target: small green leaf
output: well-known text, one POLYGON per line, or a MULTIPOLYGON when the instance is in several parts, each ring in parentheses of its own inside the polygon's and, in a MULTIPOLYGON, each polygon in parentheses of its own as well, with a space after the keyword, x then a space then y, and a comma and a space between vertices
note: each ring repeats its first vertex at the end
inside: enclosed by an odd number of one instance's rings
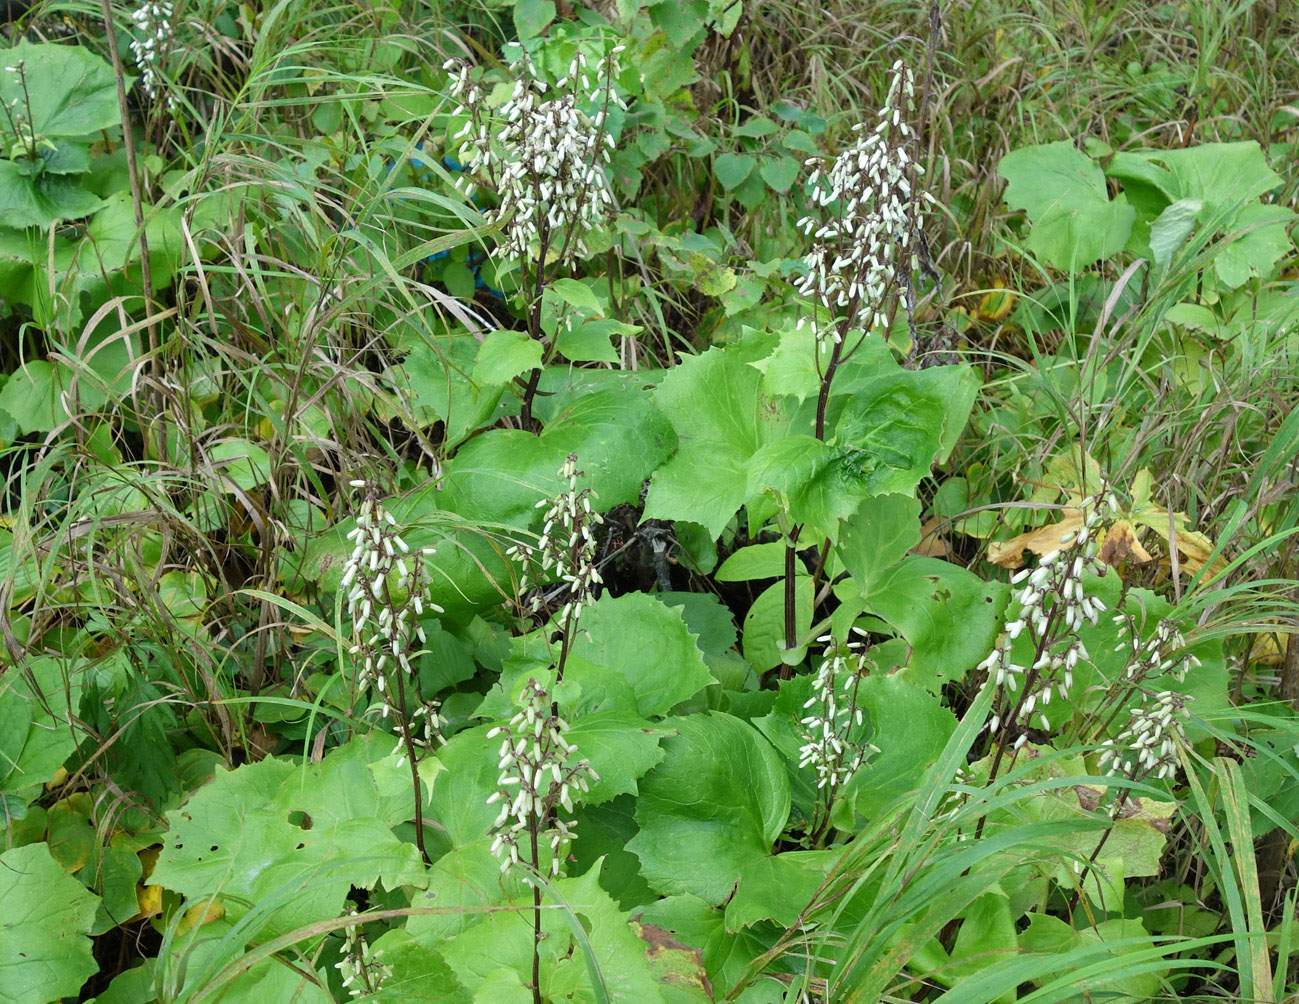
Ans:
POLYGON ((478 383, 504 385, 517 376, 542 366, 543 348, 540 342, 530 337, 525 331, 497 330, 488 333, 480 347, 473 372, 473 379, 478 383))
POLYGON ((213 470, 234 485, 248 493, 270 479, 270 458, 263 448, 245 439, 233 438, 223 440, 208 448, 207 458, 213 470))
POLYGON ((523 42, 538 35, 555 19, 556 8, 552 0, 517 0, 513 6, 513 17, 518 39, 523 42))
POLYGON ((563 357, 575 362, 619 362, 619 354, 610 341, 611 336, 631 335, 641 331, 639 327, 610 319, 585 320, 581 325, 562 328, 555 337, 556 349, 563 357))
POLYGON ((570 278, 563 278, 552 281, 547 288, 547 292, 552 292, 566 303, 597 316, 602 315, 603 309, 597 296, 590 286, 578 280, 570 278))
POLYGON ((476 285, 474 274, 463 261, 455 260, 449 260, 441 272, 441 280, 451 294, 460 299, 470 300, 474 298, 476 285))
POLYGON ((715 159, 713 167, 714 173, 726 191, 732 191, 746 180, 757 164, 756 158, 752 155, 739 153, 725 153, 715 159))
POLYGON ((782 194, 788 192, 799 174, 800 168, 799 162, 790 156, 782 156, 776 159, 765 159, 760 166, 760 172, 763 179, 771 189, 782 194))
POLYGON ((778 128, 775 122, 768 118, 761 116, 756 116, 746 120, 733 130, 734 135, 742 137, 757 138, 773 134, 778 128))
POLYGON ((783 542, 777 541, 745 546, 735 551, 725 560, 715 573, 715 580, 723 582, 747 581, 772 578, 783 576, 786 546, 783 542))
MULTIPOLYGON (((785 584, 783 580, 771 585, 759 595, 746 613, 743 624, 742 645, 745 658, 756 672, 760 673, 782 664, 797 665, 805 655, 805 648, 785 649, 785 584)), ((795 637, 802 639, 811 627, 812 605, 811 577, 804 573, 795 576, 795 637)), ((797 567, 802 572, 801 562, 797 567)))

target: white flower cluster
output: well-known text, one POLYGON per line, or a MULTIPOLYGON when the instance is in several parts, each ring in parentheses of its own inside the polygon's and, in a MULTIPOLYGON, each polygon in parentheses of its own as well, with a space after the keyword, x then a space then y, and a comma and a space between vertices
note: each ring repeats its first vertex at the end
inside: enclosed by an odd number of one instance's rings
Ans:
MULTIPOLYGON (((342 959, 334 965, 341 975, 343 988, 348 990, 350 996, 354 997, 377 992, 393 971, 391 967, 381 962, 382 950, 372 950, 365 938, 361 925, 357 924, 348 929, 342 959)), ((350 908, 347 915, 356 916, 356 908, 350 908)))
POLYGON ((607 127, 610 107, 626 108, 613 83, 622 46, 616 46, 592 68, 579 48, 565 75, 551 85, 540 79, 526 55, 516 64, 517 80, 513 91, 496 116, 489 115, 482 90, 469 80, 469 67, 452 59, 444 68, 454 72, 450 91, 459 104, 453 114, 470 113, 471 119, 452 140, 460 142, 465 170, 456 185, 471 195, 478 177, 495 190, 500 202, 495 217, 504 222, 502 252, 507 260, 533 259, 543 264, 553 261, 562 264, 587 255, 586 233, 600 225, 614 200, 605 174, 615 142, 607 127))
POLYGON ((1152 775, 1156 779, 1172 777, 1178 768, 1177 748, 1181 735, 1180 721, 1189 717, 1186 707, 1191 697, 1172 691, 1163 691, 1155 694, 1149 706, 1131 708, 1129 723, 1115 739, 1105 741, 1099 760, 1099 767, 1108 774, 1136 778, 1139 773, 1152 775))
MULTIPOLYGON (((1053 695, 1065 700, 1073 684, 1073 669, 1089 655, 1077 634, 1083 623, 1096 624, 1106 605, 1100 600, 1087 594, 1082 580, 1085 572, 1104 575, 1107 567, 1096 556, 1095 530, 1114 509, 1113 496, 1106 490, 1082 506, 1086 514, 1081 528, 1062 535, 1059 548, 1042 556, 1036 568, 1020 570, 1011 578, 1012 584, 1022 585, 1015 598, 1020 608, 1018 618, 1007 624, 1001 641, 979 667, 988 673, 985 685, 998 688, 1006 697, 1025 691, 1009 709, 995 712, 989 722, 989 730, 995 733, 1003 723, 1028 723, 1035 711, 1042 729, 1050 728, 1042 708, 1050 704, 1053 695), (1027 666, 1015 663, 1012 653, 1016 639, 1026 633, 1032 644, 1032 660, 1027 666)), ((1026 732, 1016 739, 1016 749, 1027 740, 1026 732)))
POLYGON ((1142 643, 1135 620, 1130 614, 1120 613, 1112 619, 1125 637, 1115 648, 1115 652, 1129 652, 1130 656, 1124 675, 1128 680, 1139 683, 1146 678, 1171 672, 1180 683, 1191 669, 1200 665, 1200 660, 1185 650, 1186 642, 1180 631, 1172 621, 1161 617, 1150 638, 1142 643))
MULTIPOLYGON (((398 532, 395 518, 383 506, 376 485, 357 479, 349 484, 363 493, 354 529, 346 535, 355 545, 344 566, 341 587, 347 590, 346 601, 356 641, 349 651, 363 659, 359 685, 363 691, 373 684, 381 696, 385 717, 393 710, 387 690, 385 672, 390 666, 408 677, 415 674, 409 659, 416 644, 425 643, 427 637, 418 619, 427 611, 442 613, 443 609, 426 598, 428 583, 422 558, 435 552, 431 547, 414 554, 398 532)), ((436 711, 427 706, 418 713, 427 717, 426 730, 438 726, 436 711)))
MULTIPOLYGON (((140 34, 130 42, 130 48, 135 62, 141 73, 141 85, 149 98, 156 98, 162 86, 157 69, 163 58, 164 51, 173 36, 172 20, 174 11, 170 0, 147 0, 130 13, 130 19, 140 34)), ((169 97, 169 105, 175 100, 169 97)))
MULTIPOLYGON (((502 873, 520 862, 519 838, 526 838, 533 849, 544 839, 549 843, 551 854, 550 874, 559 875, 567 846, 571 841, 575 824, 560 817, 558 809, 573 812, 572 791, 587 792, 589 782, 598 780, 598 776, 585 759, 573 760, 578 749, 564 737, 569 725, 555 712, 548 693, 534 678, 525 686, 521 708, 506 726, 497 726, 488 732, 488 739, 503 735, 499 756, 499 789, 488 798, 488 804, 502 805, 493 827, 495 834, 490 851, 500 859, 502 873)), ((529 862, 539 868, 538 860, 529 862)))
MULTIPOLYGON (((908 151, 914 135, 902 114, 914 95, 914 77, 901 59, 893 66, 893 78, 884 107, 879 111, 877 125, 863 123, 853 127, 859 138, 828 165, 816 157, 809 160, 812 202, 829 212, 800 220, 798 225, 813 239, 812 250, 804 259, 809 272, 796 283, 800 292, 831 311, 847 306, 867 330, 886 324, 885 305, 887 294, 898 273, 898 257, 908 251, 921 194, 913 180, 924 172, 908 151)), ((832 329, 836 342, 842 337, 837 326, 832 329)))
MULTIPOLYGON (((819 788, 828 788, 832 791, 846 782, 862 765, 868 752, 881 752, 874 745, 850 739, 850 733, 863 725, 863 713, 855 700, 861 679, 868 673, 868 662, 862 641, 851 641, 843 646, 828 634, 818 639, 826 648, 813 684, 813 696, 804 703, 804 710, 817 709, 802 719, 804 744, 800 750, 799 768, 811 766, 817 775, 819 788)), ((864 635, 860 629, 853 628, 854 633, 864 635)))
MULTIPOLYGON (((546 583, 557 576, 566 599, 557 616, 560 622, 579 617, 584 606, 590 603, 602 579, 594 560, 596 545, 593 528, 604 521, 592 508, 591 500, 599 496, 589 488, 578 489, 577 485, 584 472, 577 470, 577 455, 570 452, 557 475, 568 483, 568 489, 552 500, 543 498, 535 507, 545 509, 542 533, 537 545, 519 542, 507 549, 507 555, 522 563, 521 592, 536 585, 530 568, 535 560, 540 566, 539 579, 546 583)), ((529 609, 536 614, 548 601, 544 591, 538 588, 529 599, 529 609)))

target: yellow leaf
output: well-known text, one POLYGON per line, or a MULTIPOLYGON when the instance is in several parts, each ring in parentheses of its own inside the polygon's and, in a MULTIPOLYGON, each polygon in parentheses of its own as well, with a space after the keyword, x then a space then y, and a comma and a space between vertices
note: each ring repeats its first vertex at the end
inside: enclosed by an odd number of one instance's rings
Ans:
POLYGON ((1278 632, 1270 632, 1256 636, 1248 657, 1250 662, 1271 666, 1279 665, 1284 657, 1285 650, 1289 640, 1289 634, 1278 632))
POLYGON ((1152 557, 1138 541, 1132 524, 1126 520, 1118 520, 1113 524, 1100 536, 1098 556, 1103 563, 1112 567, 1118 567, 1121 562, 1130 556, 1138 562, 1142 563, 1150 561, 1152 557))
POLYGON ((931 517, 922 524, 922 539, 916 546, 912 548, 910 553, 928 557, 945 558, 949 555, 950 551, 946 538, 942 531, 945 527, 946 521, 939 517, 931 517))
POLYGON ((991 322, 997 322, 1003 320, 1012 310, 1017 299, 1016 294, 1006 289, 1001 281, 997 280, 993 284, 993 289, 984 295, 980 300, 977 311, 980 320, 991 322))
POLYGON ((1023 533, 1005 542, 990 542, 989 547, 989 561, 1001 567, 1015 569, 1023 566, 1023 551, 1028 550, 1040 556, 1060 549, 1064 536, 1081 528, 1083 524, 1082 510, 1065 508, 1065 518, 1050 525, 1023 533))
POLYGON ((185 911, 177 929, 178 934, 183 935, 192 929, 220 919, 225 915, 225 908, 221 900, 215 896, 192 906, 185 911))
POLYGON ((158 915, 162 912, 162 895, 163 891, 161 886, 137 884, 136 890, 137 894, 138 913, 131 920, 138 920, 158 915))

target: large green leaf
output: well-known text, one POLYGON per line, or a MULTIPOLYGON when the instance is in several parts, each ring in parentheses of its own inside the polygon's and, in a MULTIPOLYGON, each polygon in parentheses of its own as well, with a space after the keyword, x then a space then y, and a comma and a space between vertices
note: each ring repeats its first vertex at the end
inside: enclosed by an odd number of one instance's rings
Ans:
POLYGON ((769 919, 783 927, 793 928, 842 855, 842 849, 829 850, 793 851, 763 857, 747 864, 742 870, 737 890, 725 908, 725 924, 727 931, 735 931, 769 919))
POLYGON ((626 847, 642 860, 642 872, 652 887, 665 894, 690 893, 716 905, 728 899, 745 866, 770 854, 772 845, 784 828, 790 811, 790 791, 783 764, 768 743, 751 725, 729 715, 715 712, 673 720, 679 735, 663 740, 666 756, 662 763, 640 782, 641 793, 636 816, 642 830, 626 847))
MULTIPOLYGON (((31 128, 37 135, 52 139, 60 137, 89 137, 120 125, 115 76, 110 64, 83 47, 60 44, 37 44, 22 41, 0 54, 0 66, 15 67, 21 62, 23 73, 3 72, 0 76, 0 100, 29 111, 31 128)), ((127 77, 128 90, 133 78, 127 77)))
MULTIPOLYGON (((472 438, 445 466, 444 478, 389 504, 395 519, 409 529, 405 538, 411 547, 436 546, 438 558, 430 564, 433 598, 453 617, 465 615, 482 604, 500 601, 510 582, 510 570, 502 554, 509 543, 490 535, 502 527, 522 528, 540 524, 537 502, 567 489, 557 474, 569 452, 576 452, 584 483, 598 495, 592 504, 604 511, 637 500, 644 480, 677 446, 671 425, 653 405, 647 392, 633 384, 574 395, 554 413, 540 437, 520 430, 495 429, 472 438)), ((348 519, 309 543, 303 575, 336 589, 351 543, 345 536, 355 523, 348 519)))
POLYGON ((102 200, 82 188, 74 181, 60 175, 31 175, 12 162, 0 160, 0 225, 12 228, 36 227, 45 230, 61 219, 79 219, 93 213, 104 204, 102 200))
MULTIPOLYGON (((76 330, 84 306, 92 310, 113 294, 140 294, 139 242, 129 193, 118 192, 108 196, 75 242, 59 235, 53 237, 33 227, 23 230, 0 229, 0 297, 30 306, 37 324, 47 328, 54 324, 68 331, 76 330)), ((153 282, 162 283, 174 273, 180 259, 179 208, 146 209, 146 232, 153 282)), ((97 340, 116 334, 116 316, 111 325, 105 324, 96 332, 97 340)))
POLYGON ((621 795, 638 793, 637 780, 663 759, 658 739, 666 733, 646 721, 620 712, 599 712, 574 719, 566 738, 576 746, 581 757, 588 760, 598 776, 581 800, 595 806, 621 795))
POLYGON ((382 964, 392 969, 375 994, 365 995, 366 1004, 471 1004, 473 999, 438 951, 427 944, 422 944, 404 930, 398 929, 388 932, 373 943, 372 949, 381 954, 382 964))
POLYGON ((264 921, 280 932, 341 912, 349 886, 419 882, 422 870, 415 846, 398 840, 391 827, 409 818, 413 810, 410 773, 397 767, 393 754, 369 763, 380 750, 359 739, 315 763, 302 766, 272 757, 228 771, 219 771, 213 781, 193 794, 183 807, 167 813, 168 831, 150 882, 183 893, 190 901, 220 895, 230 917, 242 916, 253 906, 264 914, 264 921))
POLYGON ((655 393, 656 403, 670 419, 680 440, 677 454, 655 472, 646 501, 645 517, 693 521, 707 528, 716 538, 748 497, 748 464, 755 452, 781 434, 787 422, 777 400, 762 390, 762 375, 749 364, 753 351, 743 344, 722 349, 717 347, 685 360, 666 375, 655 393))
POLYGON ((43 1004, 76 995, 85 980, 96 972, 89 935, 99 900, 53 860, 45 843, 35 843, 0 853, 0 902, 5 903, 4 916, 0 920, 0 1004, 43 1004))
POLYGON ((1172 223, 1167 214, 1179 206, 1201 224, 1227 236, 1226 243, 1214 250, 1214 271, 1225 286, 1236 289, 1252 276, 1267 276, 1278 260, 1294 248, 1286 230, 1295 213, 1282 206, 1260 204, 1257 200, 1280 185, 1283 179, 1270 168, 1262 149, 1253 140, 1233 143, 1214 143, 1174 150, 1128 152, 1116 155, 1106 172, 1119 180, 1138 197, 1144 215, 1152 220, 1150 242, 1151 252, 1163 257, 1168 251, 1165 242, 1172 223))
POLYGON ((621 597, 603 596, 583 613, 580 633, 572 645, 572 654, 626 681, 634 694, 640 718, 650 719, 668 714, 674 707, 693 696, 713 681, 695 637, 690 633, 678 609, 666 606, 649 594, 629 593, 621 597))
POLYGON ((487 375, 494 380, 485 383, 475 368, 480 344, 469 334, 428 339, 414 339, 404 360, 384 371, 383 380, 407 406, 392 413, 407 414, 419 425, 426 426, 438 421, 443 422, 448 447, 453 447, 486 422, 493 413, 500 398, 502 381, 494 381, 499 366, 489 366, 487 375))
POLYGON ((1008 182, 1004 197, 1011 209, 1025 209, 1032 224, 1026 248, 1054 268, 1079 271, 1099 259, 1108 257, 1123 249, 1136 217, 1136 210, 1124 200, 1109 200, 1104 174, 1092 159, 1075 148, 1070 140, 1015 149, 1000 160, 997 173, 1008 182))
MULTIPOLYGON (((908 679, 937 693, 945 682, 959 679, 989 652, 997 633, 1008 590, 1003 584, 984 581, 966 569, 939 559, 910 555, 861 587, 866 608, 886 621, 906 639, 911 649, 905 674, 908 679)), ((856 588, 856 583, 843 583, 841 596, 856 588)))
POLYGON ((858 494, 845 509, 832 509, 825 515, 837 519, 852 513, 864 494, 912 493, 935 461, 944 460, 965 426, 978 389, 978 380, 967 367, 937 367, 920 371, 898 371, 860 381, 842 407, 834 433, 835 443, 842 449, 843 465, 833 476, 852 482, 858 494))
POLYGON ((642 938, 658 943, 685 946, 699 953, 715 988, 731 987, 744 975, 749 964, 770 946, 770 941, 762 938, 749 929, 728 932, 723 912, 696 896, 684 894, 664 898, 644 908, 638 918, 642 926, 642 938))

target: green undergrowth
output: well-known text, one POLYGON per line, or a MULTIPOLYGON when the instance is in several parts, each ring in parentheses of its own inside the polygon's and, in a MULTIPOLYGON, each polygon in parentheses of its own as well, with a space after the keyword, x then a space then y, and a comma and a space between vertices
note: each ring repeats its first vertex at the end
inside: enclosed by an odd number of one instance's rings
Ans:
POLYGON ((394 0, 249 4, 177 0, 172 7, 46 2, 11 10, 0 73, 0 438, 0 1004, 224 1004, 361 1000, 469 1004, 1284 1001, 1297 994, 1296 849, 1299 845, 1299 494, 1299 324, 1296 15, 1285 3, 757 3, 752 0, 394 0), (864 196, 880 286, 825 303, 809 257, 829 245, 828 272, 849 268, 832 232, 853 214, 825 179, 837 155, 873 134, 902 168, 864 196), (591 142, 553 172, 564 128, 591 142))

